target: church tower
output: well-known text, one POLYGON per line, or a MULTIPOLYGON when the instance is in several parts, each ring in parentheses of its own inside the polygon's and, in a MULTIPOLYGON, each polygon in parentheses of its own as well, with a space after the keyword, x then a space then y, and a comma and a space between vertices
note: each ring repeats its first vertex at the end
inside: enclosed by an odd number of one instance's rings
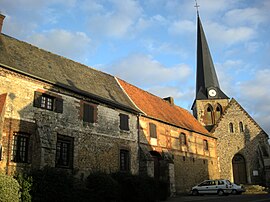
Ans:
POLYGON ((205 126, 206 129, 210 131, 217 122, 219 118, 222 114, 225 108, 229 102, 229 98, 221 89, 219 84, 218 79, 212 59, 203 28, 200 19, 199 14, 197 14, 197 62, 196 85, 196 96, 194 101, 192 107, 193 114, 201 124, 205 126))

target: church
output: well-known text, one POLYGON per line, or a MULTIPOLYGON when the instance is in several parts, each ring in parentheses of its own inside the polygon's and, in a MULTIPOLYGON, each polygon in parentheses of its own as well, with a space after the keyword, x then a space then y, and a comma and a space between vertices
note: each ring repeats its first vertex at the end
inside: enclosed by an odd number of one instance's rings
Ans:
POLYGON ((217 138, 217 156, 220 178, 228 179, 236 183, 246 184, 247 183, 254 184, 258 183, 261 184, 270 183, 270 165, 268 136, 266 133, 234 98, 229 98, 221 89, 211 56, 209 48, 199 15, 197 16, 197 64, 196 87, 196 96, 192 107, 193 115, 213 136, 217 138))
POLYGON ((15 172, 47 166, 73 171, 77 177, 83 180, 93 171, 119 172, 129 172, 133 174, 145 174, 160 180, 168 182, 171 193, 187 192, 193 186, 203 180, 223 178, 239 184, 253 184, 270 185, 270 151, 267 134, 244 109, 236 100, 227 96, 220 86, 199 15, 197 17, 197 59, 196 96, 192 106, 193 115, 187 110, 175 105, 172 97, 161 98, 137 87, 121 79, 39 48, 1 33, 4 16, 0 15, 0 153, 0 170, 11 175, 15 172))

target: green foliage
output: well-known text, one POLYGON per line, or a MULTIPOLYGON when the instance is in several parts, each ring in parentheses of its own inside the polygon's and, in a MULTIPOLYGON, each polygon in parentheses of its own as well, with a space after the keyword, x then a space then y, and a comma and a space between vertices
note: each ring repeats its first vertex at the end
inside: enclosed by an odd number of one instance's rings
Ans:
POLYGON ((21 197, 21 201, 24 202, 31 202, 32 196, 31 198, 30 192, 32 187, 32 183, 33 183, 32 177, 25 173, 19 173, 14 176, 15 178, 18 182, 20 186, 21 197))
POLYGON ((33 186, 31 194, 32 192, 33 201, 45 202, 50 201, 64 202, 73 201, 73 184, 74 180, 72 175, 62 170, 58 170, 54 168, 46 167, 40 170, 33 170, 31 173, 33 180, 33 186))
POLYGON ((118 197, 119 190, 119 186, 117 182, 108 174, 101 172, 93 172, 95 173, 91 173, 87 178, 86 187, 88 188, 89 196, 92 200, 90 201, 108 202, 112 201, 116 201, 118 197))
POLYGON ((13 177, 2 174, 0 174, 0 201, 3 202, 19 202, 20 194, 20 186, 19 184, 13 177))

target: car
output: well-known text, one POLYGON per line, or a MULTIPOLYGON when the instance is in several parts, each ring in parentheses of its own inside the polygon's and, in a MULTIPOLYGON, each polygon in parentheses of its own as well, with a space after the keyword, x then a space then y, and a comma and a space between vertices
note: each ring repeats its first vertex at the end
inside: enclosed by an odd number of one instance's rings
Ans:
POLYGON ((196 195, 211 194, 218 194, 219 196, 231 194, 233 189, 233 185, 229 180, 223 179, 218 179, 216 180, 206 180, 193 187, 192 186, 191 193, 192 195, 196 195))
POLYGON ((235 195, 238 194, 243 194, 241 193, 245 192, 245 188, 243 186, 235 184, 236 183, 232 183, 233 188, 232 186, 232 192, 231 193, 235 195))

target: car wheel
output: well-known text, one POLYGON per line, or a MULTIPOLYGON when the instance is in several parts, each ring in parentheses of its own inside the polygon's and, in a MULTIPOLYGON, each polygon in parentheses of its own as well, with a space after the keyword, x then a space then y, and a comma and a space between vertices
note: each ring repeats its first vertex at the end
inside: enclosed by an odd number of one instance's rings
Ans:
POLYGON ((224 195, 224 191, 222 190, 218 190, 217 194, 220 196, 223 196, 224 195))
POLYGON ((233 189, 231 193, 234 195, 238 194, 237 190, 233 189))
POLYGON ((199 195, 199 194, 198 190, 194 189, 196 190, 192 190, 192 195, 195 196, 199 195))

